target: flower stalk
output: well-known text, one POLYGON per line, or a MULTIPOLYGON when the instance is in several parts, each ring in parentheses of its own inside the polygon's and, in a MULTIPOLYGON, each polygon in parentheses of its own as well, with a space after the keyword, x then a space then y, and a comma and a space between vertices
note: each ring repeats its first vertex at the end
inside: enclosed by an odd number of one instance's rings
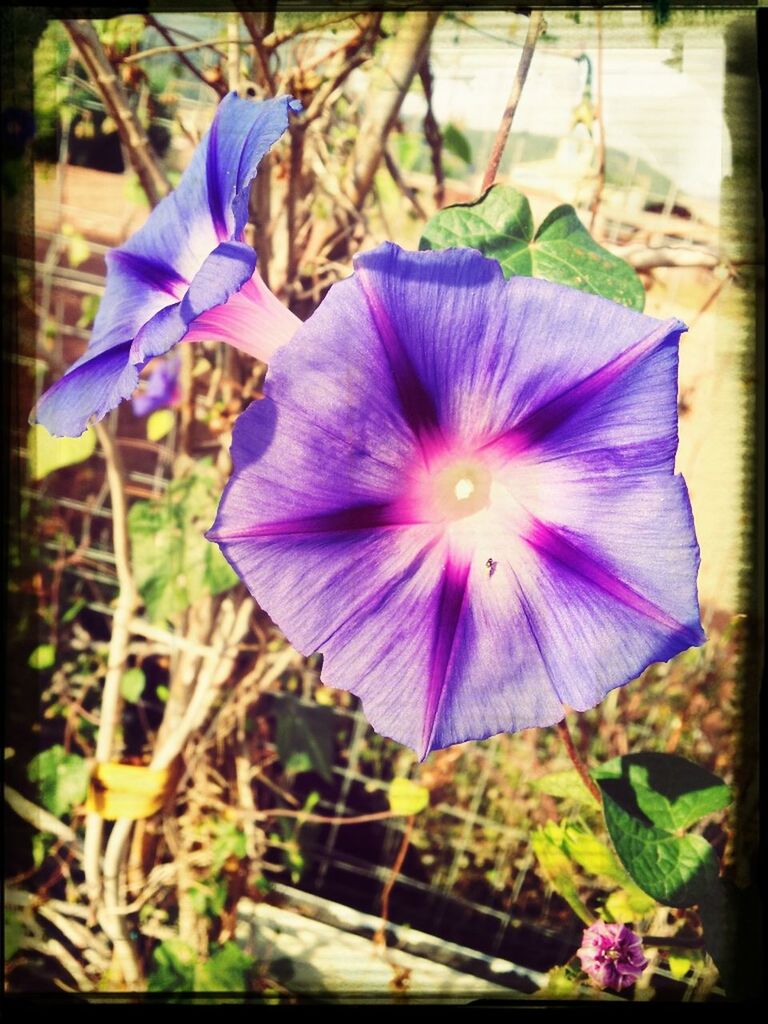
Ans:
POLYGON ((528 30, 510 95, 493 146, 481 187, 483 193, 492 185, 497 175, 502 156, 508 139, 512 124, 528 73, 538 37, 543 28, 543 12, 534 10, 529 17, 528 30))
MULTIPOLYGON (((119 593, 113 621, 109 647, 107 671, 102 692, 99 729, 96 744, 95 759, 97 764, 108 762, 113 756, 115 734, 120 712, 120 685, 126 662, 130 635, 130 623, 139 600, 131 569, 123 467, 117 447, 109 431, 103 423, 97 421, 94 425, 104 455, 112 505, 113 543, 119 586, 119 593)), ((98 812, 90 811, 86 819, 83 865, 91 908, 95 912, 102 894, 101 855, 104 820, 98 812)), ((131 989, 139 982, 140 972, 137 955, 131 942, 125 920, 107 913, 103 915, 103 926, 112 943, 126 986, 131 989)), ((117 874, 105 861, 104 872, 105 898, 109 889, 117 886, 117 874)))
POLYGON ((564 744, 569 757, 583 782, 598 804, 602 804, 602 797, 599 788, 591 776, 586 765, 576 749, 565 718, 557 724, 556 728, 564 744))

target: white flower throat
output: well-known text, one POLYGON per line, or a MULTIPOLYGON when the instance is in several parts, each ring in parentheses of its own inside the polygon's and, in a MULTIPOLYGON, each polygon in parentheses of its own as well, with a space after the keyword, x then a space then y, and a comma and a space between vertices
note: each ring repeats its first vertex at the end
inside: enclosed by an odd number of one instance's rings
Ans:
POLYGON ((487 507, 490 501, 491 475, 487 467, 477 460, 461 459, 447 465, 433 476, 432 483, 434 501, 441 515, 448 520, 457 520, 470 516, 487 507))
POLYGON ((456 484, 454 490, 455 496, 458 501, 462 501, 467 499, 475 492, 475 486, 471 479, 467 477, 462 477, 456 484))

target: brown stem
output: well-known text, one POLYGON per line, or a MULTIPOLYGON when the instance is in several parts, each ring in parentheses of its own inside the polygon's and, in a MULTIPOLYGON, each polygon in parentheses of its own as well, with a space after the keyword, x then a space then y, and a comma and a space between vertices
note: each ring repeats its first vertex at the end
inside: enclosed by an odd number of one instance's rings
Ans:
POLYGON ((170 191, 170 184, 161 166, 151 150, 148 137, 131 109, 124 89, 109 61, 93 26, 88 19, 65 20, 63 24, 74 44, 84 66, 98 90, 107 112, 114 120, 127 154, 152 207, 156 206, 170 191))
POLYGON ((394 159, 386 147, 383 152, 383 157, 385 165, 390 175, 395 183, 414 208, 419 217, 425 220, 429 217, 420 202, 416 190, 410 187, 405 181, 394 159))
POLYGON ((245 815, 253 817, 258 820, 266 819, 274 817, 287 817, 299 819, 302 823, 306 822, 335 825, 347 825, 369 823, 403 817, 401 813, 390 811, 372 812, 372 813, 353 816, 329 816, 307 813, 300 810, 284 809, 273 809, 261 811, 251 811, 247 808, 237 808, 245 815))
POLYGON ((438 209, 443 207, 445 195, 445 179, 442 161, 442 135, 432 107, 433 81, 428 52, 419 70, 419 74, 427 103, 427 109, 423 122, 424 136, 430 148, 433 171, 435 179, 434 198, 435 204, 438 209))
POLYGON ((596 93, 594 107, 594 122, 598 127, 599 136, 598 145, 598 173, 596 189, 590 210, 591 214, 590 233, 594 231, 597 216, 605 183, 606 161, 605 131, 602 108, 602 82, 603 60, 602 27, 601 13, 598 9, 596 13, 597 23, 597 53, 596 76, 596 93))
POLYGON ((258 13, 253 12, 241 11, 241 17, 251 39, 260 70, 261 83, 272 97, 276 94, 276 84, 269 67, 269 62, 272 51, 265 48, 263 40, 266 27, 264 11, 258 13))
POLYGON ((388 920, 390 894, 399 875, 409 846, 415 821, 415 815, 410 815, 407 820, 401 843, 389 878, 383 890, 381 900, 381 924, 373 940, 380 944, 386 944, 385 931, 388 920))
MULTIPOLYGON (((211 40, 197 40, 189 43, 155 47, 122 57, 121 63, 128 64, 147 59, 160 55, 172 53, 178 55, 182 53, 204 48, 211 49, 220 56, 225 56, 221 46, 229 42, 227 38, 211 40)), ((184 34, 177 30, 177 34, 184 34)))
POLYGON ((585 764, 576 750, 574 743, 567 725, 565 717, 561 722, 557 723, 556 728, 562 739, 567 751, 568 755, 582 780, 587 788, 599 805, 603 802, 599 788, 592 778, 585 764))
POLYGON ((394 91, 373 93, 369 107, 360 127, 352 156, 353 167, 350 185, 345 189, 353 215, 347 208, 339 209, 331 223, 317 221, 305 248, 304 262, 310 262, 322 254, 335 259, 335 249, 352 231, 371 189, 376 171, 382 159, 389 135, 395 123, 401 106, 415 75, 422 63, 435 25, 440 15, 433 11, 410 11, 402 17, 393 49, 384 71, 395 86, 394 91))
POLYGON ((298 255, 296 249, 297 217, 297 205, 301 191, 301 178, 303 161, 305 134, 304 124, 293 124, 289 126, 290 142, 290 158, 288 182, 288 190, 286 214, 288 249, 287 258, 287 281, 293 281, 296 275, 298 264, 298 255))
POLYGON ((534 11, 530 14, 527 34, 506 108, 496 136, 481 187, 481 192, 485 192, 495 180, 528 72, 538 37, 543 27, 543 15, 541 11, 534 11))
POLYGON ((272 181, 271 176, 272 160, 268 152, 263 159, 249 197, 249 219, 254 232, 252 242, 257 254, 257 264, 260 275, 265 284, 270 288, 270 267, 272 255, 271 212, 272 181))

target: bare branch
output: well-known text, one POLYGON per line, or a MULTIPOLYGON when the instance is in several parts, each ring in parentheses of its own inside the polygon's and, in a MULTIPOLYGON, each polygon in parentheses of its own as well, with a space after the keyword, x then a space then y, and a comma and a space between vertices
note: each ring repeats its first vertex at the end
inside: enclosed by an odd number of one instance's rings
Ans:
POLYGON ((186 44, 177 44, 156 47, 123 57, 121 63, 129 64, 167 53, 180 54, 202 48, 209 48, 213 50, 220 56, 226 56, 220 47, 229 43, 227 38, 204 41, 197 41, 186 44))
POLYGON ((297 225, 296 220, 296 207, 301 184, 305 131, 304 126, 291 124, 289 128, 290 138, 290 160, 288 178, 288 190, 286 210, 288 251, 286 272, 288 281, 293 280, 296 272, 298 256, 296 246, 297 225))
POLYGON ((598 139, 597 152, 598 158, 597 181, 594 195, 590 209, 591 217, 589 230, 591 234, 594 230, 606 177, 606 142, 602 103, 603 99, 602 79, 603 71, 603 53, 602 20, 601 13, 598 9, 596 13, 597 31, 597 56, 596 79, 596 93, 594 107, 594 122, 598 130, 598 139))
POLYGON ((240 83, 240 55, 239 32, 239 22, 236 14, 229 14, 228 19, 227 74, 227 86, 229 91, 238 91, 240 83))
POLYGON ((627 262, 637 270, 645 271, 661 267, 704 267, 712 270, 722 262, 719 255, 702 247, 674 246, 649 247, 641 244, 626 246, 607 246, 610 250, 627 262))
POLYGON ((543 15, 541 11, 534 11, 530 14, 527 34, 506 109, 496 136, 481 187, 481 192, 485 192, 495 180, 514 117, 527 76, 537 40, 543 26, 543 15))
MULTIPOLYGON (((220 616, 217 622, 217 635, 198 675, 194 694, 179 724, 158 745, 149 764, 152 769, 167 768, 181 752, 194 730, 200 726, 211 706, 221 684, 231 671, 238 654, 238 645, 247 631, 254 604, 250 598, 246 598, 236 610, 230 600, 227 606, 232 614, 220 616)), ((128 926, 120 905, 120 875, 134 822, 128 818, 116 821, 108 841, 104 858, 104 912, 100 922, 112 942, 129 988, 137 986, 140 980, 140 970, 129 936, 128 926)))
POLYGON ((381 12, 374 12, 360 32, 339 48, 344 54, 344 58, 339 62, 336 72, 328 78, 318 90, 307 109, 298 121, 306 127, 319 116, 334 93, 353 71, 372 56, 373 46, 377 37, 382 17, 381 12))
POLYGON ((46 832, 56 836, 64 842, 73 846, 78 846, 79 842, 75 833, 70 827, 44 809, 32 803, 14 789, 8 785, 4 785, 4 798, 13 811, 40 832, 46 832))
POLYGON ((62 943, 55 939, 40 940, 23 936, 20 942, 21 948, 33 950, 47 957, 54 957, 76 982, 79 992, 89 992, 94 990, 95 986, 86 975, 79 962, 66 948, 62 943))
POLYGON ((276 93, 276 83, 269 66, 269 62, 272 51, 267 49, 264 44, 262 28, 260 23, 264 15, 263 11, 260 18, 253 12, 242 11, 241 16, 244 24, 251 38, 261 73, 262 83, 273 97, 276 93))
MULTIPOLYGON (((373 96, 368 111, 363 119, 352 156, 352 185, 345 190, 357 218, 372 187, 375 173, 383 157, 387 141, 406 94, 423 60, 434 27, 439 17, 439 12, 417 12, 404 14, 395 45, 385 70, 388 76, 395 84, 395 89, 373 96)), ((332 223, 318 223, 309 237, 303 259, 310 262, 325 252, 330 258, 334 258, 335 248, 350 235, 356 222, 354 217, 345 210, 338 209, 332 223)))
POLYGON ((395 161, 391 155, 388 149, 384 148, 383 157, 386 168, 396 184, 403 194, 409 201, 418 215, 426 221, 429 216, 422 206, 418 198, 418 193, 405 182, 395 161))
POLYGON ((427 53, 419 69, 419 74, 424 90, 427 106, 427 111, 424 118, 423 125, 425 138, 430 148, 433 170, 435 178, 434 201, 438 209, 442 208, 445 195, 445 180, 442 162, 442 135, 432 107, 432 96, 433 78, 429 61, 429 54, 427 53))
POLYGON ((83 63, 97 88, 107 111, 116 123, 119 134, 135 171, 150 203, 154 207, 170 190, 170 184, 161 166, 151 151, 148 137, 130 107, 127 96, 106 55, 91 22, 87 19, 69 20, 65 19, 63 23, 75 46, 83 63))
POLYGON ((375 172, 382 158, 387 138, 397 117, 406 94, 418 69, 421 65, 433 30, 439 16, 439 12, 419 11, 405 14, 396 40, 397 44, 387 68, 388 75, 396 85, 394 93, 382 95, 380 103, 373 103, 361 126, 355 149, 354 182, 351 196, 353 203, 359 208, 370 190, 375 172))
MULTIPOLYGON (((94 427, 104 455, 112 505, 113 541, 117 574, 120 588, 110 636, 107 670, 103 686, 99 727, 95 755, 96 763, 107 763, 113 755, 115 733, 120 709, 120 685, 127 658, 130 635, 130 624, 138 599, 137 593, 131 570, 123 467, 119 452, 107 427, 100 421, 94 427)), ((100 861, 104 819, 95 811, 87 814, 83 864, 88 895, 93 908, 97 905, 101 892, 100 861)), ((118 922, 114 928, 104 927, 115 949, 126 983, 132 987, 140 978, 138 959, 123 922, 118 922)))
MULTIPOLYGON (((222 98, 228 90, 222 81, 209 81, 201 71, 188 58, 183 51, 186 48, 177 46, 169 30, 164 27, 152 14, 147 13, 144 17, 147 24, 155 28, 166 40, 178 57, 181 63, 186 67, 200 80, 213 89, 222 98)), ((144 56, 149 52, 145 51, 144 56)))
POLYGON ((334 24, 353 19, 358 12, 332 15, 327 18, 300 24, 291 29, 280 32, 275 31, 264 37, 263 42, 266 48, 273 49, 295 37, 310 31, 319 31, 334 24))

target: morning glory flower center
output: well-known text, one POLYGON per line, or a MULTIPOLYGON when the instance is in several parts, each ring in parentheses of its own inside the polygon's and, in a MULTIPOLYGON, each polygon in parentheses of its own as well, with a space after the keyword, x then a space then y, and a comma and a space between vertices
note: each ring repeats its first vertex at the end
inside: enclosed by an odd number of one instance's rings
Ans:
POLYGON ((434 474, 432 481, 434 500, 441 515, 448 520, 457 520, 474 514, 487 507, 490 503, 491 475, 487 467, 476 460, 462 460, 451 463, 434 474))
POLYGON ((471 479, 465 477, 458 481, 454 488, 456 500, 464 500, 470 497, 475 490, 474 485, 471 479))

